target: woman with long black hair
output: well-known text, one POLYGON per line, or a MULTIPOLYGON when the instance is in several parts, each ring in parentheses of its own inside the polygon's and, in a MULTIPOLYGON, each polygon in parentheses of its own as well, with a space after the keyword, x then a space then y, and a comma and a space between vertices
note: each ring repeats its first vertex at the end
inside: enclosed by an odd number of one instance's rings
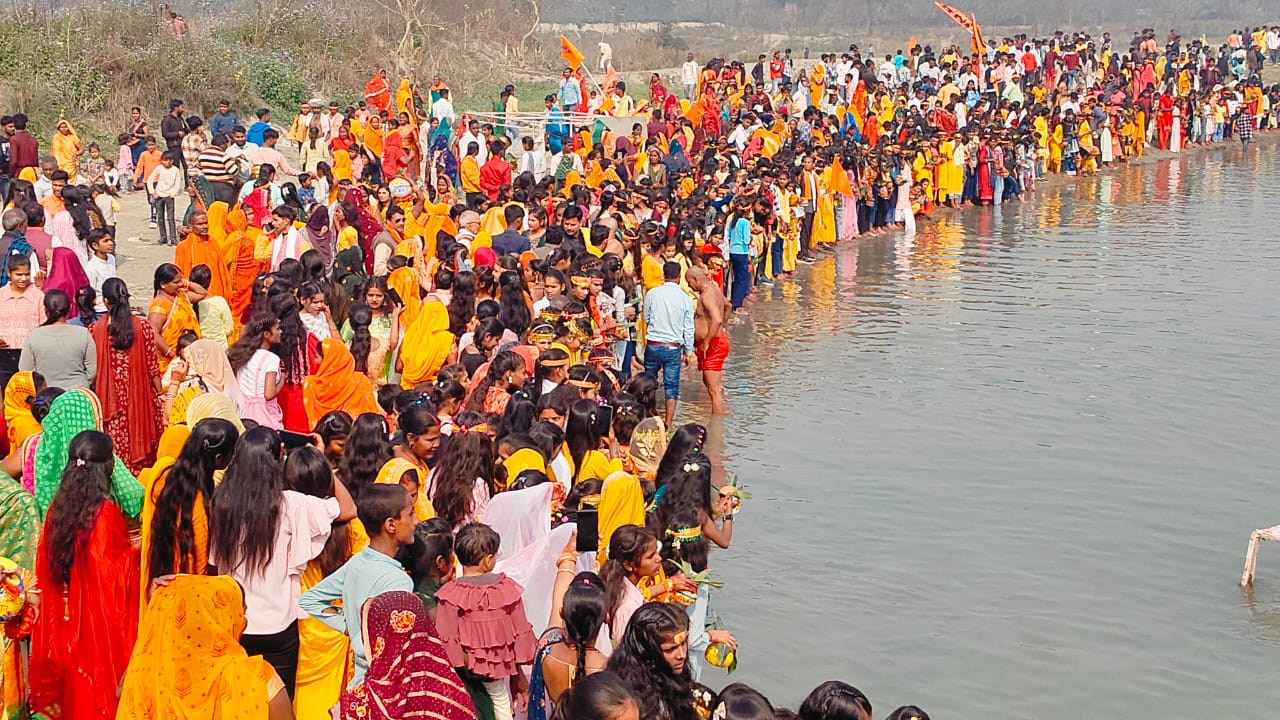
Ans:
POLYGON ((130 296, 124 281, 118 278, 108 278, 103 284, 103 297, 109 313, 95 322, 90 331, 97 349, 96 360, 97 372, 94 389, 101 403, 103 428, 113 439, 119 455, 132 473, 136 474, 154 463, 157 444, 164 427, 162 412, 161 379, 156 338, 151 324, 132 315, 129 302, 130 296))
POLYGON ((617 674, 629 685, 640 701, 640 716, 646 720, 697 720, 699 716, 694 705, 694 683, 687 663, 689 622, 683 610, 668 604, 652 602, 643 605, 632 615, 621 642, 609 659, 607 669, 617 674))
POLYGON ((558 702, 562 694, 588 676, 603 671, 608 658, 596 648, 596 641, 604 624, 607 609, 605 587, 599 576, 591 572, 573 573, 576 562, 575 552, 565 552, 557 563, 557 580, 553 593, 553 601, 549 627, 541 640, 530 684, 530 699, 535 702, 535 695, 541 693, 552 703, 558 702))
POLYGON ((427 494, 438 517, 442 517, 455 528, 470 522, 479 522, 494 491, 494 476, 497 450, 481 415, 463 411, 454 418, 455 426, 448 442, 444 444, 427 482, 427 494))
POLYGON ((392 457, 393 451, 389 439, 389 429, 386 417, 373 413, 365 413, 356 417, 346 443, 337 473, 354 498, 358 500, 363 489, 373 484, 384 464, 392 457))
POLYGON ((573 483, 591 479, 605 480, 610 474, 623 469, 620 461, 610 458, 600 451, 602 435, 597 420, 600 405, 590 400, 579 400, 571 405, 565 427, 565 440, 569 450, 569 458, 573 465, 573 483))
POLYGON ((101 432, 86 429, 72 439, 59 487, 50 505, 37 555, 37 577, 43 600, 32 635, 29 687, 32 711, 67 718, 112 718, 117 708, 117 688, 127 666, 137 633, 138 551, 131 544, 124 514, 116 503, 112 479, 114 460, 111 437, 101 432))
POLYGON ((461 271, 454 275, 451 294, 448 302, 449 330, 455 337, 462 337, 469 329, 470 322, 476 315, 477 282, 476 275, 469 271, 461 271))
POLYGON ((196 423, 173 465, 156 479, 147 494, 142 512, 141 603, 144 614, 149 597, 151 581, 164 575, 183 574, 206 575, 208 566, 209 518, 214 491, 214 474, 228 466, 239 435, 235 426, 225 419, 209 418, 196 423))
POLYGON ((298 606, 301 577, 309 562, 324 550, 334 521, 349 521, 357 515, 354 502, 340 481, 333 482, 334 497, 318 498, 285 488, 280 436, 271 428, 257 427, 245 433, 238 443, 223 480, 214 491, 210 524, 209 562, 220 574, 232 576, 244 588, 247 624, 240 643, 251 655, 260 654, 276 669, 292 698, 296 679, 299 645, 298 620, 303 616, 298 606))

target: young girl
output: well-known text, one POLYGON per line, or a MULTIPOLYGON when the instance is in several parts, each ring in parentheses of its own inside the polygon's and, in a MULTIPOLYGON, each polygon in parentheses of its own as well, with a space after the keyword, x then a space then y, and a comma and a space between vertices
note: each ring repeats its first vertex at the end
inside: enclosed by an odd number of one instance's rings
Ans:
POLYGON ((640 700, 640 716, 646 720, 697 720, 700 716, 695 707, 694 683, 687 660, 689 653, 688 642, 689 620, 678 608, 659 603, 648 603, 637 609, 609 660, 607 669, 617 674, 625 681, 640 700))
POLYGON ((473 412, 482 412, 502 415, 513 391, 523 388, 526 378, 526 367, 524 359, 514 352, 504 351, 496 355, 490 362, 484 378, 475 384, 466 402, 466 409, 473 412))
POLYGON ((496 720, 513 720, 511 689, 522 695, 527 691, 527 683, 517 666, 532 663, 536 642, 521 599, 523 590, 519 584, 502 573, 493 574, 501 539, 494 529, 474 523, 461 528, 455 537, 454 550, 462 569, 462 576, 447 583, 437 591, 437 625, 449 659, 466 681, 479 680, 493 701, 496 720))
POLYGON ((603 582, 596 573, 584 572, 575 574, 576 556, 573 545, 569 545, 559 559, 549 628, 543 639, 531 677, 531 707, 540 704, 541 695, 553 703, 559 702, 562 694, 589 675, 604 671, 608 657, 597 649, 596 643, 605 619, 605 590, 603 582))
POLYGON ((414 583, 415 593, 422 599, 434 621, 438 604, 436 593, 446 583, 454 578, 455 568, 454 539, 451 526, 441 518, 434 518, 420 523, 416 526, 414 543, 409 548, 409 571, 414 583))
POLYGON ((276 399, 280 388, 280 358, 269 349, 280 341, 281 331, 279 322, 271 316, 259 316, 244 326, 241 337, 228 351, 228 359, 236 376, 242 399, 241 416, 276 430, 282 427, 282 411, 276 399))
MULTIPOLYGON (((247 625, 239 642, 252 655, 260 655, 275 668, 292 698, 298 669, 301 578, 311 560, 321 555, 328 543, 333 523, 352 520, 356 514, 355 504, 340 482, 333 481, 331 497, 317 497, 286 488, 280 436, 271 428, 259 427, 247 431, 239 441, 221 483, 214 489, 209 526, 209 562, 222 575, 229 575, 244 589, 247 625)), ((327 472, 327 464, 318 450, 311 454, 316 468, 327 472)))
POLYGON ((430 390, 431 398, 436 407, 436 414, 441 423, 441 434, 449 437, 456 428, 453 418, 461 409, 466 396, 466 390, 464 386, 455 380, 447 379, 437 379, 430 390))
POLYGON ((671 597, 675 592, 697 593, 697 586, 683 575, 676 575, 668 579, 663 571, 659 544, 652 534, 640 526, 624 525, 616 530, 609 541, 608 558, 600 573, 606 589, 607 620, 615 646, 620 644, 634 611, 649 600, 671 597))
POLYGON ((307 332, 321 342, 326 339, 339 336, 338 329, 326 302, 324 290, 318 283, 308 282, 302 285, 298 292, 298 296, 302 303, 302 309, 298 316, 307 332))
POLYGON ((427 493, 438 516, 449 522, 452 528, 482 519, 494 489, 493 485, 496 456, 494 444, 480 415, 464 411, 457 416, 457 426, 443 450, 427 482, 427 493))
POLYGON ((717 493, 716 506, 712 506, 711 462, 702 452, 686 453, 662 490, 649 517, 650 530, 663 539, 662 557, 667 562, 685 561, 700 572, 707 568, 708 540, 723 548, 728 548, 732 538, 736 499, 729 495, 717 493), (716 523, 716 518, 721 518, 721 525, 716 523))

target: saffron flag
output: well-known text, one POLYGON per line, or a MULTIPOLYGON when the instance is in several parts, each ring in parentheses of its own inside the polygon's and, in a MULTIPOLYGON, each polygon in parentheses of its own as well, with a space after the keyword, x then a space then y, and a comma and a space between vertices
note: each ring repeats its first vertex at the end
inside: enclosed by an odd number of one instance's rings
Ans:
POLYGON ((985 54, 986 50, 985 44, 982 37, 980 28, 976 20, 976 15, 970 15, 970 30, 972 34, 972 40, 973 52, 981 56, 985 54))
POLYGON ((847 174, 841 163, 840 155, 837 153, 834 157, 830 168, 827 187, 830 192, 843 195, 852 195, 853 191, 847 174))
POLYGON ((575 72, 582 64, 584 60, 583 54, 562 34, 560 37, 561 53, 562 57, 575 72))
POLYGON ((971 18, 967 17, 960 11, 954 7, 935 1, 935 6, 950 17, 953 21, 957 22, 960 26, 968 32, 972 33, 971 18))

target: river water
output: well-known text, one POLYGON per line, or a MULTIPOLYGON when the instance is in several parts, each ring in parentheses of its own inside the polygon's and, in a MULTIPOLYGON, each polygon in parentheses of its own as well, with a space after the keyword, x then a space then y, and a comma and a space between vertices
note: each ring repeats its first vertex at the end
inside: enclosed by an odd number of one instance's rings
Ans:
MULTIPOLYGON (((901 704, 916 703, 937 717, 972 719, 1098 717, 1138 719, 1273 716, 1280 693, 1273 672, 1280 659, 1280 544, 1263 545, 1256 590, 1247 594, 1237 587, 1249 531, 1280 522, 1279 384, 1274 380, 1280 348, 1280 192, 1280 151, 1272 144, 1241 158, 1239 147, 1041 188, 1035 200, 1003 211, 973 208, 907 238, 898 234, 842 245, 836 255, 802 271, 803 281, 771 288, 732 334, 734 350, 726 370, 731 415, 711 430, 724 438, 721 452, 752 492, 729 551, 713 556, 713 571, 728 584, 712 605, 742 644, 737 679, 758 687, 778 705, 794 707, 822 679, 845 679, 870 695, 877 719, 901 704)), ((688 417, 707 417, 704 395, 687 383, 688 417)), ((718 687, 729 680, 713 669, 703 679, 718 687)))

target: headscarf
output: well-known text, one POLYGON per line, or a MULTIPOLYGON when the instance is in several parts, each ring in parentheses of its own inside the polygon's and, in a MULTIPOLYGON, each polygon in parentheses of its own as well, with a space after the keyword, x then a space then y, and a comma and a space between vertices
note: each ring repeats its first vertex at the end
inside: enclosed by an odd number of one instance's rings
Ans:
MULTIPOLYGON (((100 430, 102 413, 100 402, 94 393, 83 387, 63 393, 51 403, 50 410, 43 423, 43 429, 35 456, 35 494, 38 508, 43 518, 60 486, 62 475, 69 458, 69 447, 73 438, 84 430, 100 430)), ((112 474, 113 494, 122 511, 129 516, 137 516, 142 506, 142 488, 129 472, 117 453, 112 474)))
POLYGON ((417 318, 422 305, 419 289, 420 285, 415 271, 411 268, 406 266, 392 271, 387 277, 387 284, 390 289, 395 291, 404 307, 400 317, 401 327, 409 328, 417 318))
POLYGON ((498 532, 502 543, 495 559, 502 560, 510 557, 525 547, 546 536, 550 531, 552 494, 556 485, 551 481, 520 490, 509 490, 496 494, 489 502, 484 511, 484 523, 498 532))
POLYGON ((30 404, 37 392, 32 371, 23 371, 14 374, 7 383, 4 393, 4 418, 6 423, 8 440, 11 451, 16 451, 26 438, 41 431, 41 424, 33 417, 30 404))
POLYGON ((320 343, 321 360, 313 374, 304 379, 303 402, 310 425, 314 426, 327 413, 337 410, 344 410, 354 417, 364 413, 382 414, 371 380, 366 374, 356 371, 354 357, 341 339, 330 337, 320 343))
POLYGON ((243 317, 252 301, 252 290, 261 266, 255 255, 257 239, 261 234, 260 230, 250 224, 247 214, 239 206, 227 213, 226 223, 227 233, 226 243, 232 250, 227 253, 228 258, 234 258, 231 262, 232 271, 231 276, 232 290, 228 300, 236 326, 239 327, 243 317))
POLYGON ((76 290, 91 283, 76 252, 67 247, 53 248, 49 273, 41 288, 42 292, 47 293, 52 289, 60 289, 67 293, 74 301, 76 290))
POLYGON ((226 354, 218 343, 212 340, 202 339, 194 342, 184 349, 183 354, 188 363, 190 375, 198 376, 209 392, 221 393, 227 396, 238 405, 241 397, 239 386, 226 354))
POLYGON ((653 481, 668 443, 665 425, 661 417, 654 416, 641 421, 634 429, 628 451, 628 455, 633 472, 642 479, 653 481))
POLYGON ((342 720, 475 720, 477 715, 469 694, 448 660, 445 648, 422 600, 412 592, 394 591, 372 597, 360 610, 360 621, 364 634, 368 669, 364 681, 341 696, 337 717, 342 720))
POLYGON ((137 642, 124 677, 119 706, 120 718, 185 718, 191 720, 265 720, 268 716, 268 684, 274 670, 261 656, 249 656, 238 641, 246 623, 242 589, 228 576, 180 575, 153 593, 139 630, 137 642))
POLYGON ((206 213, 208 224, 208 235, 224 261, 224 271, 228 269, 226 259, 233 256, 229 243, 230 232, 228 228, 228 217, 230 213, 230 206, 225 201, 215 201, 209 205, 206 213))
POLYGON ((349 297, 355 297, 356 290, 366 277, 364 267, 364 251, 357 245, 338 252, 335 257, 331 278, 334 283, 344 289, 349 297))
POLYGON ((333 161, 332 170, 335 180, 339 181, 343 180, 352 181, 353 179, 352 162, 350 152, 344 149, 340 149, 333 152, 333 161))
POLYGON ((428 478, 430 470, 425 466, 420 466, 400 457, 391 457, 380 469, 375 479, 375 484, 399 484, 404 474, 411 470, 417 471, 419 488, 414 504, 415 514, 419 522, 434 518, 436 514, 428 496, 428 478))
POLYGON ((406 389, 412 389, 421 383, 433 380, 440 369, 447 361, 455 340, 454 336, 449 331, 449 319, 446 305, 437 301, 429 301, 423 305, 418 316, 409 327, 401 344, 400 355, 403 366, 401 386, 406 389))
POLYGON ((34 497, 18 482, 0 470, 0 557, 7 557, 26 570, 34 571, 41 524, 34 497))
POLYGON ((186 418, 186 423, 189 428, 193 427, 202 420, 210 418, 222 419, 232 423, 240 434, 244 432, 244 425, 237 413, 236 406, 228 396, 218 393, 206 393, 192 400, 187 409, 186 418))
POLYGON ((312 247, 320 253, 326 269, 332 266, 334 255, 335 245, 330 226, 328 208, 322 204, 318 204, 312 211, 308 218, 304 229, 308 240, 312 247))
POLYGON ((514 482, 521 472, 528 470, 537 470, 546 473, 546 463, 539 451, 531 448, 522 448, 509 456, 502 464, 506 470, 508 486, 514 482))
POLYGON ((600 550, 598 558, 602 565, 605 560, 608 544, 613 532, 625 525, 645 526, 645 515, 643 491, 637 478, 629 473, 618 471, 608 475, 602 486, 598 517, 600 550))
POLYGON ((369 210, 367 199, 362 189, 357 188, 350 188, 343 202, 357 209, 357 217, 354 222, 348 217, 347 222, 357 227, 364 258, 365 272, 370 276, 373 272, 373 255, 371 246, 374 237, 384 229, 379 221, 369 210))

